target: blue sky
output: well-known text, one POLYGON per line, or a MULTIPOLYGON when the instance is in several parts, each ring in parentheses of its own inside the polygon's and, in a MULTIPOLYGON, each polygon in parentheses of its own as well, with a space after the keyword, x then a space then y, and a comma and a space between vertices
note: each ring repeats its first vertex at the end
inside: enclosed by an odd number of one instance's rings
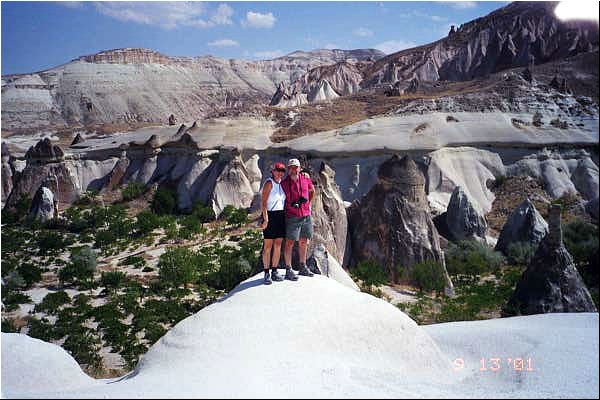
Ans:
POLYGON ((310 50, 320 48, 339 48, 343 49, 376 48, 388 53, 434 41, 446 35, 451 24, 460 24, 484 15, 507 4, 506 2, 331 2, 13 2, 1 1, 1 74, 41 71, 67 62, 79 56, 114 48, 131 47, 149 48, 170 56, 196 56, 210 54, 224 58, 269 59, 298 50, 310 50))

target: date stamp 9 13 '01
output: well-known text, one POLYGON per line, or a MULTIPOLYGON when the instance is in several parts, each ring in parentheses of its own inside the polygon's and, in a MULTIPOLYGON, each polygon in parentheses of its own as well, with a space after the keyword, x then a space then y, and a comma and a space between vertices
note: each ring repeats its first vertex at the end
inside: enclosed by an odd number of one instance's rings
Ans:
MULTIPOLYGON (((535 371, 531 357, 527 358, 516 358, 506 357, 508 358, 492 357, 489 358, 483 357, 479 359, 479 371, 484 372, 490 371, 495 373, 503 368, 508 368, 517 371, 524 371, 531 372, 535 371)), ((456 358, 453 362, 453 367, 455 371, 463 370, 466 366, 465 362, 463 358, 456 358)))

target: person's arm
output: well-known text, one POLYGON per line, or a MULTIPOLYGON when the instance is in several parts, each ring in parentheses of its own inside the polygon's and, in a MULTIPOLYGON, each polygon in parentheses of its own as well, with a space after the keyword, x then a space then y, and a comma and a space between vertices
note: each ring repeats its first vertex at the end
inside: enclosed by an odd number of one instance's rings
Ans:
POLYGON ((311 180, 309 178, 309 188, 308 186, 309 194, 309 202, 312 202, 313 199, 315 194, 315 190, 311 180))
POLYGON ((261 203, 261 207, 263 219, 263 222, 261 226, 261 229, 266 229, 268 222, 267 203, 270 192, 272 189, 272 182, 269 180, 264 184, 262 194, 261 203))

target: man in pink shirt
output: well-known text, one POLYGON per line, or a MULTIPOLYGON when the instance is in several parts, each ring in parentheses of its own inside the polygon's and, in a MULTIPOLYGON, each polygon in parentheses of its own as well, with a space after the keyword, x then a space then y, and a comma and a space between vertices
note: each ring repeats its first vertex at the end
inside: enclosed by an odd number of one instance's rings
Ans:
POLYGON ((315 192, 311 179, 300 172, 300 163, 298 159, 293 158, 288 161, 288 175, 280 182, 286 196, 285 205, 286 231, 286 238, 284 256, 286 267, 286 276, 293 273, 291 268, 292 250, 295 241, 299 241, 299 274, 305 276, 313 276, 314 274, 306 267, 306 263, 308 240, 312 238, 313 230, 310 204, 313 199, 315 192))

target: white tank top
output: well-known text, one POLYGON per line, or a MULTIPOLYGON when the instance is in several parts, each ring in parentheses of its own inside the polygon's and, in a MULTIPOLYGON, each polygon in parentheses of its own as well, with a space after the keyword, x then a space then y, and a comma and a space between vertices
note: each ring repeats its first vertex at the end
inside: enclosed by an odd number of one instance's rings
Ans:
POLYGON ((286 197, 285 193, 282 188, 280 183, 278 183, 271 178, 268 178, 265 182, 271 181, 272 185, 272 188, 269 194, 267 201, 267 211, 279 211, 284 210, 285 201, 286 197))

